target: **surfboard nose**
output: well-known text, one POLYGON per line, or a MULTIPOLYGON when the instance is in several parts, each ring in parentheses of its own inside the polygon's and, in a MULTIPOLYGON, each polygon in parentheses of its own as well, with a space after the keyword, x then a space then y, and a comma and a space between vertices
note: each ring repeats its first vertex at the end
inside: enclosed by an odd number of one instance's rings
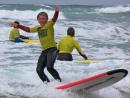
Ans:
POLYGON ((128 73, 129 72, 125 69, 117 69, 107 72, 108 75, 110 75, 118 73, 124 73, 124 77, 123 75, 124 78, 128 73))

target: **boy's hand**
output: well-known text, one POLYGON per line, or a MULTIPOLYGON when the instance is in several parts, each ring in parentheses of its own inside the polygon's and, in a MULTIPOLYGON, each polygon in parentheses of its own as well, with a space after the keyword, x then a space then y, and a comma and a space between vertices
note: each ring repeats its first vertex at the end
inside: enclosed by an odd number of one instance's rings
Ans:
POLYGON ((55 6, 55 11, 59 11, 60 10, 59 6, 55 6))
POLYGON ((18 27, 18 24, 13 22, 12 22, 8 24, 10 25, 8 26, 13 27, 18 27))
POLYGON ((59 7, 57 5, 55 8, 55 12, 53 17, 52 20, 54 22, 56 22, 59 15, 59 7))

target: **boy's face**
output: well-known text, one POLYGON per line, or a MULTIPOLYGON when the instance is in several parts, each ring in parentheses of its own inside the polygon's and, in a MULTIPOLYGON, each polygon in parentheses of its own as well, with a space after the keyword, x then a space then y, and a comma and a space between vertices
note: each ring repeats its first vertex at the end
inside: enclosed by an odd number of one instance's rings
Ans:
POLYGON ((17 24, 12 27, 16 28, 19 27, 17 25, 17 24))
POLYGON ((44 26, 47 22, 48 20, 46 16, 42 15, 40 15, 37 20, 38 20, 39 24, 42 26, 44 26))

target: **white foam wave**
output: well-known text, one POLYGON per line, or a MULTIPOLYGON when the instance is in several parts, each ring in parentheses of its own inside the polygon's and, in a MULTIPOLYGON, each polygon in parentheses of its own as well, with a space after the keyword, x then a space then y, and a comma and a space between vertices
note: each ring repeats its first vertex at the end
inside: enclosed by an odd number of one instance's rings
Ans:
POLYGON ((39 4, 39 6, 43 6, 44 7, 53 9, 53 7, 47 5, 41 4, 39 4))
POLYGON ((102 13, 122 13, 129 12, 130 10, 130 6, 125 6, 127 7, 121 6, 116 6, 114 7, 107 7, 95 9, 97 11, 95 12, 102 13))
MULTIPOLYGON (((54 88, 55 86, 61 84, 54 81, 53 81, 47 85, 43 84, 42 82, 37 75, 35 71, 35 67, 37 66, 26 66, 20 65, 16 67, 12 66, 12 67, 10 66, 4 69, 5 68, 0 69, 0 79, 1 77, 0 84, 0 94, 4 96, 4 95, 10 97, 14 97, 14 96, 18 97, 22 96, 32 98, 38 97, 51 98, 60 98, 58 97, 67 98, 94 98, 96 97, 94 96, 99 96, 95 98, 103 98, 111 97, 115 96, 119 98, 124 98, 122 97, 121 96, 121 92, 120 92, 112 86, 103 89, 94 93, 86 94, 86 92, 85 91, 81 92, 75 92, 63 91, 59 91, 54 88), (109 95, 106 97, 104 96, 109 95), (100 94, 103 93, 105 94, 100 94), (113 90, 113 94, 112 92, 113 90)), ((56 63, 56 67, 60 73, 64 81, 64 82, 71 81, 72 81, 83 78, 84 77, 88 77, 93 74, 103 72, 108 70, 109 69, 112 70, 114 66, 119 67, 115 65, 117 65, 121 63, 119 62, 111 62, 114 64, 108 65, 111 63, 109 63, 110 61, 106 62, 102 62, 94 64, 88 65, 87 67, 82 65, 80 66, 73 63, 71 65, 70 61, 69 63, 63 62, 65 63, 56 63), (92 72, 88 74, 87 73, 87 72, 92 72), (108 69, 106 69, 106 65, 107 67, 108 69), (63 64, 62 66, 60 65, 63 64), (76 74, 74 73, 77 72, 76 74), (68 76, 69 74, 69 78, 68 76), (78 74, 78 78, 77 76, 78 74)), ((123 84, 125 82, 124 81, 120 81, 119 85, 117 82, 115 86, 120 88, 125 87, 129 85, 129 81, 128 84, 123 84), (122 83, 123 85, 122 87, 122 83)), ((47 75, 49 74, 46 71, 47 75)), ((127 91, 128 93, 130 92, 128 91, 127 91)))
MULTIPOLYGON (((59 31, 63 33, 60 33, 66 35, 66 33, 68 26, 73 26, 76 30, 76 35, 78 39, 79 37, 77 36, 84 37, 86 39, 94 40, 94 39, 99 41, 102 42, 108 43, 111 44, 119 43, 123 43, 127 42, 130 38, 130 36, 127 35, 127 33, 130 33, 128 31, 122 28, 121 29, 121 24, 109 23, 110 22, 104 23, 100 22, 86 21, 81 21, 77 23, 78 22, 72 21, 74 22, 65 22, 65 26, 64 24, 63 27, 58 26, 60 27, 57 28, 62 30, 60 31, 59 29, 57 32, 59 31), (63 31, 64 29, 65 33, 61 31, 63 31)), ((82 43, 84 42, 83 40, 82 43)))
MULTIPOLYGON (((54 12, 55 11, 43 9, 42 8, 35 11, 31 10, 23 10, 25 11, 16 10, 10 11, 12 10, 0 10, 0 18, 8 19, 21 20, 25 21, 32 20, 36 19, 36 17, 39 12, 44 11, 48 13, 49 18, 51 18, 53 16, 54 12)), ((62 12, 60 12, 59 19, 65 19, 65 18, 62 12)))
POLYGON ((0 5, 0 7, 3 7, 7 5, 5 5, 0 5))

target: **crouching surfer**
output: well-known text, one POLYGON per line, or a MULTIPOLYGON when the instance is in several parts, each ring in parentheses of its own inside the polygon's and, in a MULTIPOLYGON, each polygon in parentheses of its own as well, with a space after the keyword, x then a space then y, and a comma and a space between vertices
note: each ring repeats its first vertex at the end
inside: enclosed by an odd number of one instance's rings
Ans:
MULTIPOLYGON (((20 35, 19 27, 18 29, 18 27, 14 25, 12 30, 10 31, 9 40, 15 42, 25 42, 22 40, 26 39, 28 39, 30 38, 22 35, 20 35)), ((17 21, 13 22, 19 25, 21 24, 17 21)))
POLYGON ((87 60, 87 56, 83 53, 79 44, 77 40, 76 41, 74 37, 75 35, 75 31, 73 27, 69 27, 67 31, 67 36, 64 37, 59 41, 58 46, 59 54, 57 58, 58 60, 65 61, 72 61, 73 59, 72 54, 71 54, 74 48, 76 48, 76 49, 81 56, 86 60, 87 60))

